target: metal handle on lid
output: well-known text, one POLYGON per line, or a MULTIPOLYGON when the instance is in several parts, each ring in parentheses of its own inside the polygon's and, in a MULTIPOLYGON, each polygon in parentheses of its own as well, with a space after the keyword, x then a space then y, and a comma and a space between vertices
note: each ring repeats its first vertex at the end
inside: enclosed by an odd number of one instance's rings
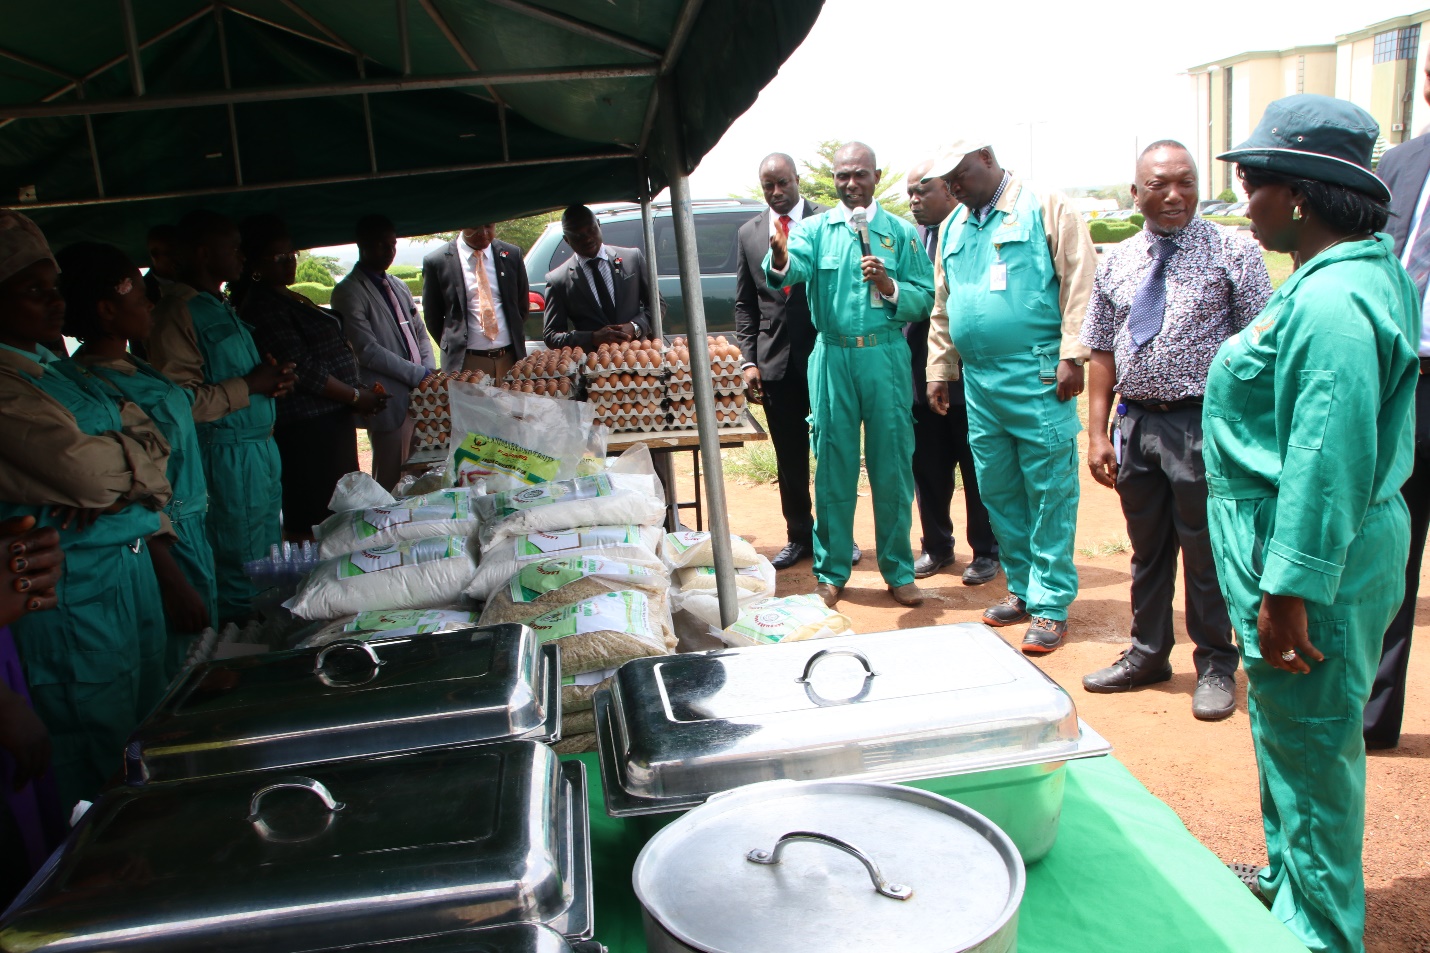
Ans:
POLYGON ((336 801, 325 785, 315 779, 301 776, 283 778, 258 790, 252 797, 250 801, 248 821, 260 821, 259 813, 262 799, 268 794, 278 790, 289 789, 307 790, 316 795, 329 812, 335 812, 343 810, 346 804, 336 801))
POLYGON ((833 836, 811 831, 792 831, 781 836, 772 851, 754 849, 745 854, 748 861, 764 865, 776 865, 780 863, 783 852, 789 843, 800 841, 817 843, 836 848, 856 858, 862 863, 878 893, 891 899, 906 900, 912 897, 914 891, 909 886, 887 881, 874 860, 856 846, 833 836))
POLYGON ((381 666, 386 663, 378 656, 374 647, 366 641, 351 639, 341 639, 330 643, 321 649, 315 658, 314 673, 328 687, 345 687, 362 685, 374 680, 381 666), (357 649, 366 654, 372 664, 372 668, 366 677, 356 681, 335 679, 326 672, 325 664, 329 655, 338 649, 357 649))
POLYGON ((864 668, 869 679, 880 675, 874 669, 869 659, 861 651, 851 648, 826 648, 814 653, 808 660, 800 678, 796 679, 796 683, 809 683, 812 672, 819 662, 828 657, 845 656, 854 658, 860 662, 864 668))

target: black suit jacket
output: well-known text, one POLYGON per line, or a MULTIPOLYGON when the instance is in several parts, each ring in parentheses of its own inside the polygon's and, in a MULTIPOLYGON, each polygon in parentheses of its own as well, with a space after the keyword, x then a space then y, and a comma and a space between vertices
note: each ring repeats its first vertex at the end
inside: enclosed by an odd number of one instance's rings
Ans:
MULTIPOLYGON (((650 286, 643 254, 639 249, 613 246, 605 246, 616 263, 613 275, 615 288, 614 302, 616 315, 614 322, 607 319, 592 289, 578 257, 574 254, 564 263, 546 275, 547 291, 544 318, 544 339, 548 348, 579 347, 588 350, 593 349, 592 336, 594 332, 611 324, 636 323, 639 337, 649 337, 653 330, 650 286)), ((660 306, 664 314, 664 304, 662 300, 660 306)))
MULTIPOLYGON (((461 370, 468 341, 468 321, 469 307, 460 253, 455 239, 423 258, 423 315, 427 328, 442 350, 444 370, 461 370)), ((529 306, 529 281, 520 249, 516 246, 495 239, 490 246, 497 269, 502 316, 509 331, 515 356, 518 361, 526 355, 524 324, 529 306)))
MULTIPOLYGON (((768 208, 740 227, 738 234, 735 316, 736 337, 744 362, 755 363, 763 380, 780 381, 790 372, 803 373, 816 338, 803 283, 795 285, 787 296, 782 287, 771 288, 766 281, 762 264, 769 247, 769 236, 772 211, 768 208)), ((805 199, 805 220, 827 209, 805 199)))
MULTIPOLYGON (((905 325, 904 332, 911 354, 915 406, 925 406, 927 402, 927 384, 926 373, 928 350, 929 319, 905 325)), ((950 382, 949 389, 950 403, 963 404, 965 399, 961 374, 958 381, 950 382)), ((921 245, 927 249, 930 231, 927 227, 919 225, 916 229, 921 245)), ((930 259, 935 261, 936 253, 930 253, 930 259)))
POLYGON ((1391 213, 1387 228, 1394 240, 1396 255, 1403 254, 1418 202, 1427 177, 1430 173, 1430 133, 1415 138, 1386 152, 1376 172, 1392 192, 1391 213))

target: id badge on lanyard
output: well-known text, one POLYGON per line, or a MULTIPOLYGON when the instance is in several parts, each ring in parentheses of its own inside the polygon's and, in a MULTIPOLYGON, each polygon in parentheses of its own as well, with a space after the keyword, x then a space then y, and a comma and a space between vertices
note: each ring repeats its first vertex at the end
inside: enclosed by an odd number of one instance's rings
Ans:
POLYGON ((1120 467, 1123 457, 1123 438, 1121 432, 1121 424, 1126 414, 1127 409, 1125 403, 1119 403, 1116 408, 1116 417, 1112 426, 1112 443, 1114 450, 1116 463, 1120 467))
POLYGON ((990 271, 989 292, 1002 292, 1007 290, 1007 264, 1000 259, 992 264, 990 271))

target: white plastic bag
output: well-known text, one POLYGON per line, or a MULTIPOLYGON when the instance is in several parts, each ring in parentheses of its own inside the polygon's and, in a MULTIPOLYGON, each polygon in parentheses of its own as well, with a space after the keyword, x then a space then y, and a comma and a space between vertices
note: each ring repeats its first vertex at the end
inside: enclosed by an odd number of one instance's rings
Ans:
POLYGON ((575 675, 618 667, 633 658, 670 654, 659 628, 660 622, 646 594, 632 590, 602 594, 533 619, 527 624, 543 643, 560 640, 562 675, 575 675))
POLYGON ((589 402, 557 400, 453 380, 447 383, 453 428, 445 467, 448 481, 455 486, 470 486, 484 481, 489 492, 521 488, 539 483, 574 477, 587 450, 593 445, 594 412, 589 402))
POLYGON ((319 558, 328 559, 361 549, 379 547, 409 540, 441 536, 469 535, 477 529, 477 519, 473 513, 470 490, 464 488, 449 488, 418 497, 414 497, 386 506, 333 514, 313 530, 319 545, 319 558))
MULTIPOLYGON (((700 587, 682 588, 672 594, 672 605, 675 612, 684 611, 715 630, 721 629, 721 619, 717 590, 714 585, 714 577, 712 569, 710 575, 698 574, 694 577, 700 587), (707 579, 710 584, 708 588, 703 586, 707 579)), ((748 575, 742 570, 737 570, 737 603, 741 610, 753 603, 774 596, 776 591, 776 572, 767 558, 758 555, 756 565, 748 568, 758 575, 748 575)))
MULTIPOLYGON (((713 546, 710 533, 705 531, 680 531, 664 535, 660 545, 660 556, 672 570, 690 567, 714 565, 713 546)), ((759 557, 751 544, 742 538, 731 534, 732 562, 736 569, 755 565, 759 557)))
POLYGON ((337 483, 328 505, 330 511, 334 513, 378 507, 391 506, 396 502, 394 496, 385 489, 366 472, 356 471, 344 475, 337 483))
POLYGON ((744 608, 736 622, 718 634, 726 643, 733 646, 763 645, 823 638, 839 635, 853 634, 852 622, 847 616, 827 606, 819 596, 811 594, 760 600, 744 608))
POLYGON ((416 540, 378 548, 361 550, 321 562, 299 587, 296 595, 283 604, 298 617, 311 620, 326 620, 357 612, 439 607, 456 604, 477 570, 468 552, 468 538, 459 536, 416 540))
POLYGON ((340 639, 366 641, 385 638, 407 637, 455 629, 478 624, 478 614, 474 610, 454 609, 400 610, 385 612, 362 612, 355 615, 340 617, 298 643, 295 648, 319 647, 340 639))
MULTIPOLYGON (((773 594, 775 582, 773 566, 761 556, 757 564, 735 570, 735 584, 741 596, 752 595, 758 599, 773 594)), ((716 572, 714 567, 698 566, 676 570, 675 575, 679 589, 683 592, 714 592, 717 588, 716 572)))
POLYGON ((660 482, 655 474, 608 473, 549 482, 526 488, 478 497, 472 506, 479 525, 479 541, 484 551, 503 538, 539 532, 559 531, 581 526, 634 524, 657 525, 664 521, 665 506, 660 482))
POLYGON ((481 555, 475 575, 466 589, 466 596, 484 602, 496 588, 505 584, 527 563, 553 557, 598 556, 609 559, 654 568, 664 568, 655 551, 661 528, 632 525, 579 527, 560 532, 526 534, 501 540, 481 555))

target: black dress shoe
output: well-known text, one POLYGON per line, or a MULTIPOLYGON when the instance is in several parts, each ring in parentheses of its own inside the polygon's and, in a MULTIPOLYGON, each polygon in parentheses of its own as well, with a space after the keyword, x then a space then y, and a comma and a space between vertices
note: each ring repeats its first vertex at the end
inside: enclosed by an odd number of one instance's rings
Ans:
POLYGON ((857 565, 860 561, 862 557, 862 551, 856 542, 853 545, 852 552, 851 565, 857 565))
POLYGON ((801 543, 789 542, 771 561, 772 566, 778 570, 789 568, 802 560, 812 556, 812 548, 801 543))
POLYGON ((914 565, 914 572, 915 578, 925 578, 934 574, 943 568, 952 565, 955 561, 955 556, 951 553, 945 556, 936 558, 925 552, 919 556, 914 565))
POLYGON ((984 556, 976 556, 972 562, 964 571, 962 575, 962 583, 967 586, 975 586, 985 584, 996 577, 1000 568, 998 560, 992 557, 984 556))
POLYGON ((1115 693, 1129 691, 1133 689, 1170 680, 1173 674, 1170 662, 1148 665, 1138 665, 1124 652, 1113 664, 1083 677, 1082 682, 1085 690, 1092 693, 1115 693))

